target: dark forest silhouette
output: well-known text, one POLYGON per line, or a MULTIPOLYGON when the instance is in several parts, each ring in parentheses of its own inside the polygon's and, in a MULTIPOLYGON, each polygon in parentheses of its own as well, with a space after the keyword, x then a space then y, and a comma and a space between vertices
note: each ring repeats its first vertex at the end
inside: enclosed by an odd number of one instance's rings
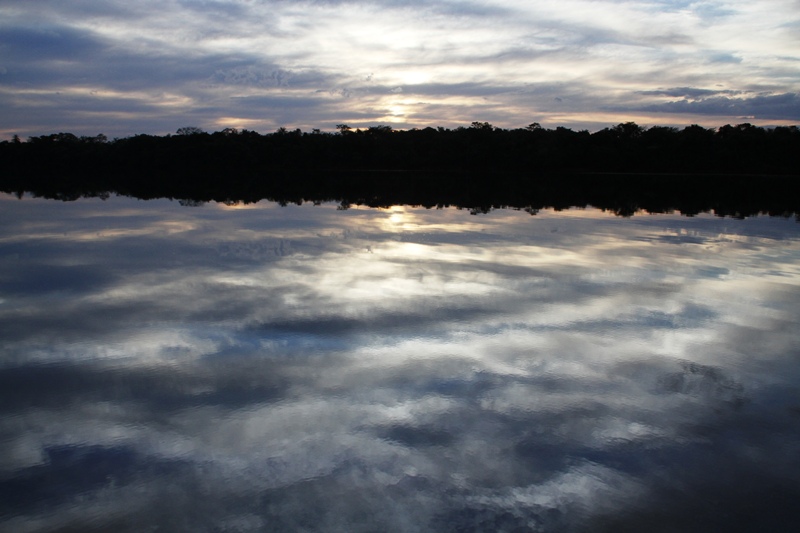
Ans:
POLYGON ((525 128, 505 130, 484 122, 473 122, 469 128, 431 128, 397 131, 386 125, 354 130, 341 123, 335 133, 281 129, 269 134, 229 128, 209 134, 196 127, 179 128, 176 135, 157 136, 145 135, 109 140, 103 135, 82 138, 66 132, 0 143, 0 190, 66 199, 115 193, 143 198, 180 198, 188 204, 212 200, 253 202, 264 198, 284 203, 335 201, 342 204, 456 206, 482 211, 501 206, 533 209, 591 205, 628 215, 641 208, 655 213, 676 210, 689 214, 712 210, 721 215, 743 216, 765 212, 782 216, 800 212, 800 130, 796 127, 759 128, 750 124, 727 125, 715 130, 694 125, 682 129, 625 123, 593 133, 562 128, 546 129, 535 123, 525 128))

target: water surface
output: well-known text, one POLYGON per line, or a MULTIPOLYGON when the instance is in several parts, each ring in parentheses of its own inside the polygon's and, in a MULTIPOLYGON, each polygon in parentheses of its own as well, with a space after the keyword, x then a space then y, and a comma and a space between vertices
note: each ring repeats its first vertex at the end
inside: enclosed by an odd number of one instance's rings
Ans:
POLYGON ((78 530, 163 531, 786 531, 800 526, 800 241, 800 224, 789 219, 638 214, 628 219, 591 209, 535 212, 499 210, 477 216, 463 210, 402 207, 337 209, 337 205, 215 204, 187 207, 166 200, 144 201, 119 197, 60 202, 4 195, 0 205, 0 530, 16 532, 78 530))

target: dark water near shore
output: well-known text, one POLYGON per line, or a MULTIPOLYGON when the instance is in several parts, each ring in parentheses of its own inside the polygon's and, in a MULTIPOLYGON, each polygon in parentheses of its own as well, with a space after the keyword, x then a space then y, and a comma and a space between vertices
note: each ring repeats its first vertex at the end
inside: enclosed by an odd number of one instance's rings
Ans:
POLYGON ((0 209, 0 531, 40 531, 791 531, 800 527, 800 226, 792 219, 637 214, 627 219, 592 209, 537 212, 499 210, 476 216, 465 210, 410 208, 336 210, 336 205, 281 207, 275 204, 181 206, 176 202, 113 198, 60 202, 2 195, 0 209))

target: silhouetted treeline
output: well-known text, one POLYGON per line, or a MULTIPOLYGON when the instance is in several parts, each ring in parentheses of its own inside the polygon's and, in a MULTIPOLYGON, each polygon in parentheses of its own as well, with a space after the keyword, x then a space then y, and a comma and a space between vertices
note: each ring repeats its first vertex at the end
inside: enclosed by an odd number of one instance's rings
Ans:
POLYGON ((0 187, 2 191, 21 195, 25 191, 39 197, 70 201, 83 197, 107 197, 113 193, 144 199, 167 198, 180 200, 182 205, 192 206, 214 201, 229 203, 254 203, 264 199, 285 204, 337 202, 343 209, 355 205, 382 207, 401 205, 466 208, 475 213, 485 213, 498 208, 524 209, 532 213, 547 208, 595 207, 628 217, 641 210, 653 213, 680 212, 686 216, 710 211, 720 216, 744 217, 762 214, 800 218, 800 180, 792 176, 714 175, 707 176, 658 174, 559 174, 532 178, 512 173, 497 173, 482 175, 454 172, 413 172, 332 172, 321 174, 275 174, 270 180, 201 180, 179 187, 170 181, 143 180, 118 187, 96 186, 83 182, 40 183, 37 187, 19 188, 0 187))
POLYGON ((655 212, 678 210, 689 213, 713 210, 720 214, 745 215, 758 213, 789 214, 800 212, 800 131, 797 127, 759 128, 746 123, 712 130, 696 126, 679 129, 663 127, 643 128, 631 122, 592 133, 561 128, 550 130, 533 124, 523 129, 505 130, 477 121, 469 128, 396 131, 385 125, 356 131, 340 124, 337 133, 290 131, 282 128, 268 135, 230 129, 208 134, 196 128, 181 128, 176 135, 159 136, 141 135, 110 141, 103 136, 83 137, 62 133, 0 143, 0 190, 67 199, 84 195, 123 194, 143 198, 170 197, 194 202, 275 200, 281 202, 324 201, 372 205, 453 205, 482 211, 501 206, 526 208, 596 206, 627 215, 640 208, 655 212))
POLYGON ((510 170, 530 172, 571 171, 583 172, 797 173, 800 166, 800 131, 796 126, 767 129, 745 124, 726 126, 713 130, 694 125, 682 129, 659 127, 644 128, 632 123, 625 123, 593 133, 562 128, 545 129, 533 124, 525 128, 509 130, 496 128, 486 122, 474 122, 471 127, 453 129, 431 128, 394 131, 388 126, 378 126, 356 131, 340 124, 338 133, 290 131, 282 128, 273 133, 262 135, 252 131, 228 129, 208 134, 197 128, 180 128, 177 135, 158 136, 142 135, 108 141, 103 135, 83 137, 62 133, 30 138, 25 142, 0 142, 3 173, 16 175, 156 172, 170 176, 190 176, 200 174, 242 172, 256 176, 272 170, 301 169, 328 170, 510 170))

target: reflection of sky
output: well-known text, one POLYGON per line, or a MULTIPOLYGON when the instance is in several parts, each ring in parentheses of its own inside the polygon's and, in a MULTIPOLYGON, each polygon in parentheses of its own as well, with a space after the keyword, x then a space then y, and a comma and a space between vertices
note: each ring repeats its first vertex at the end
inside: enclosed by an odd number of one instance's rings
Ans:
POLYGON ((65 203, 0 198, 0 334, 3 340, 0 364, 0 530, 31 531, 72 528, 232 530, 554 531, 642 529, 642 524, 659 523, 667 530, 703 530, 746 525, 777 528, 799 520, 791 504, 800 494, 797 369, 800 231, 794 221, 762 217, 743 221, 702 216, 640 215, 625 220, 590 209, 553 212, 496 211, 475 217, 466 211, 409 208, 336 210, 335 206, 180 207, 176 203, 116 198, 65 203))

